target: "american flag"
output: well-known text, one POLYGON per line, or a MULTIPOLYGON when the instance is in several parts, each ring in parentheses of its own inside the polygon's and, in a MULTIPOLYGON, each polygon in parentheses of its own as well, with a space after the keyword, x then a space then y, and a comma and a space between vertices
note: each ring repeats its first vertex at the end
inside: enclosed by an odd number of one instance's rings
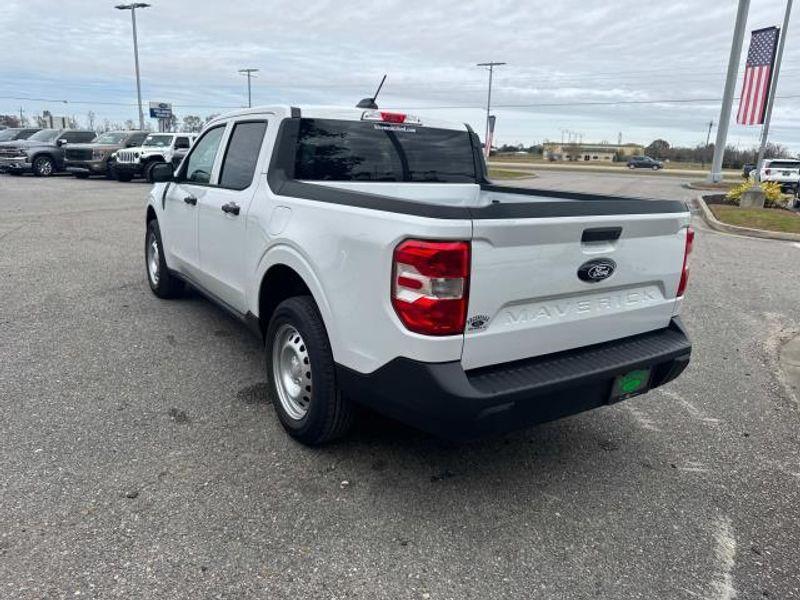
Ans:
POLYGON ((776 26, 753 31, 744 74, 744 80, 737 117, 737 123, 745 125, 763 124, 779 32, 776 26))

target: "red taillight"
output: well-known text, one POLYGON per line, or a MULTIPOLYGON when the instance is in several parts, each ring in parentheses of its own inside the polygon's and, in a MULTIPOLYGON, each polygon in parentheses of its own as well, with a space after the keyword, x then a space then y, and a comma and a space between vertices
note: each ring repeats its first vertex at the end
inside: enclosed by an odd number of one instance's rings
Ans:
POLYGON ((406 240, 397 246, 394 252, 392 290, 392 302, 398 316, 406 328, 417 333, 442 336, 463 333, 466 318, 470 264, 470 244, 466 242, 437 242, 417 240, 406 240))
POLYGON ((695 232, 691 227, 687 227, 686 231, 685 248, 682 271, 678 289, 677 292, 677 296, 679 297, 684 295, 688 283, 689 271, 689 267, 688 263, 689 257, 692 251, 695 232))

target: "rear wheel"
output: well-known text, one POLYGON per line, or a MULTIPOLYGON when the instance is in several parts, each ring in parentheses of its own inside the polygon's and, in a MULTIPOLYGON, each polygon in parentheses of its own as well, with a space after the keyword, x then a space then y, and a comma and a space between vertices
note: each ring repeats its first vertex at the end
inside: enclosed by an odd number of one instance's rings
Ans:
POLYGON ((183 283, 171 274, 168 269, 165 261, 162 241, 158 221, 154 219, 148 223, 145 241, 145 262, 148 282, 153 293, 160 298, 172 298, 178 296, 183 290, 183 283))
POLYGON ((123 182, 129 182, 132 180, 133 176, 129 173, 127 173, 115 172, 115 176, 118 181, 123 182))
POLYGON ((277 307, 268 327, 265 343, 269 388, 275 410, 282 425, 291 436, 307 445, 318 445, 345 435, 353 423, 353 406, 349 399, 345 398, 337 386, 335 367, 329 342, 322 318, 312 298, 308 296, 298 296, 286 300, 277 307))
POLYGON ((55 167, 54 163, 51 157, 44 155, 36 158, 33 163, 33 174, 40 177, 47 177, 53 174, 55 167))
POLYGON ((629 169, 634 169, 635 167, 635 165, 633 164, 629 164, 627 165, 629 169))

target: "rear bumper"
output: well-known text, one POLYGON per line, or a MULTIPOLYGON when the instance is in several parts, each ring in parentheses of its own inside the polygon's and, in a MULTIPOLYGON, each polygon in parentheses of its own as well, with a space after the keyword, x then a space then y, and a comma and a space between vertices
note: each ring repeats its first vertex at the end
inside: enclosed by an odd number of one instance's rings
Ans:
POLYGON ((671 381, 685 369, 690 360, 691 344, 680 322, 676 317, 668 328, 602 344, 465 372, 459 362, 425 363, 399 357, 370 374, 362 374, 339 365, 337 376, 342 389, 355 400, 389 416, 418 428, 446 438, 461 439, 509 431, 571 415, 608 404, 614 377, 636 369, 652 367, 651 389, 671 381))

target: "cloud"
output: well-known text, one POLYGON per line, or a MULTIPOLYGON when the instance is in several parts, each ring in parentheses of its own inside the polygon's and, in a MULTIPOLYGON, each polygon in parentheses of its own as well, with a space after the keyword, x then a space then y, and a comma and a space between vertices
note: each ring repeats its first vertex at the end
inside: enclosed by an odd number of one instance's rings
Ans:
MULTIPOLYGON (((252 91, 258 103, 296 103, 352 104, 372 91, 383 73, 390 74, 382 96, 384 104, 412 106, 438 117, 466 120, 481 132, 488 74, 474 63, 498 59, 509 63, 496 71, 493 100, 498 118, 497 140, 528 142, 559 138, 562 127, 585 132, 584 139, 615 139, 621 130, 625 138, 646 143, 658 136, 683 145, 704 142, 708 120, 719 118, 718 102, 582 106, 591 101, 646 101, 721 97, 736 8, 736 1, 685 0, 665 4, 563 0, 558 2, 377 0, 367 3, 319 1, 309 3, 280 1, 151 0, 153 7, 137 12, 144 99, 172 101, 180 113, 208 114, 241 105, 245 100, 245 81, 236 71, 244 66, 262 69, 252 91)), ((112 1, 6 0, 1 16, 0 112, 16 112, 21 102, 26 110, 83 115, 91 108, 100 116, 120 120, 136 115, 130 13, 114 10, 112 1), (7 96, 68 99, 70 104, 9 100, 7 96)), ((800 149, 800 46, 789 36, 779 94, 797 98, 777 99, 773 140, 800 149)), ((753 0, 747 29, 781 23, 783 7, 772 0, 753 0)), ((731 134, 745 144, 756 143, 759 128, 732 127, 731 134)), ((797 31, 800 21, 796 15, 789 31, 797 31)))

